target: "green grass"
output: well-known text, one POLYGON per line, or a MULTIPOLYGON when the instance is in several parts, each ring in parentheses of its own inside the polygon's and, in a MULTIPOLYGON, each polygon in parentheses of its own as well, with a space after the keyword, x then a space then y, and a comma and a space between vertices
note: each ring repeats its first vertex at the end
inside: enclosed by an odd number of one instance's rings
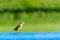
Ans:
POLYGON ((16 27, 17 23, 18 25, 20 21, 24 21, 25 23, 22 29, 18 31, 21 32, 47 32, 60 31, 60 12, 49 12, 51 13, 47 12, 49 13, 39 12, 35 12, 31 14, 30 12, 30 14, 22 13, 20 17, 20 14, 17 15, 19 15, 19 19, 15 20, 14 19, 14 14, 6 13, 8 14, 4 13, 3 17, 0 13, 0 32, 14 32, 14 30, 12 30, 16 27))
POLYGON ((23 9, 29 7, 37 7, 50 8, 60 8, 60 0, 1 0, 0 3, 0 7, 1 9, 6 8, 11 9, 15 8, 19 8, 23 9))
MULTIPOLYGON (((21 30, 18 31, 20 32, 49 32, 60 31, 60 24, 25 24, 21 30)), ((0 26, 0 32, 14 32, 13 28, 14 29, 15 26, 16 28, 16 25, 6 25, 8 26, 4 25, 6 26, 0 26)))
MULTIPOLYGON (((60 12, 50 12, 44 13, 46 12, 41 12, 27 13, 27 14, 23 12, 21 15, 20 13, 18 14, 19 18, 20 19, 14 20, 14 14, 12 13, 6 12, 8 13, 4 13, 3 16, 0 12, 0 32, 14 32, 13 28, 21 21, 24 21, 25 23, 25 24, 21 30, 18 31, 21 32, 47 32, 51 31, 49 32, 54 31, 60 31, 60 12)), ((50 9, 56 9, 54 8, 59 9, 60 7, 60 1, 58 0, 1 0, 0 3, 0 10, 4 11, 2 10, 5 10, 3 8, 9 9, 13 9, 17 8, 24 9, 28 7, 38 8, 42 8, 40 7, 45 8, 50 8, 48 9, 52 8, 50 9)))

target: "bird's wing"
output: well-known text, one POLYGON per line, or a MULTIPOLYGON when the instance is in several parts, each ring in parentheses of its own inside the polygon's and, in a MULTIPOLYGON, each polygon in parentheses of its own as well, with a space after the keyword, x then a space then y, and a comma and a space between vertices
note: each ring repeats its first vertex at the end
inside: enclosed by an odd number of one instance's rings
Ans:
POLYGON ((16 26, 14 29, 16 32, 18 30, 20 26, 16 26))

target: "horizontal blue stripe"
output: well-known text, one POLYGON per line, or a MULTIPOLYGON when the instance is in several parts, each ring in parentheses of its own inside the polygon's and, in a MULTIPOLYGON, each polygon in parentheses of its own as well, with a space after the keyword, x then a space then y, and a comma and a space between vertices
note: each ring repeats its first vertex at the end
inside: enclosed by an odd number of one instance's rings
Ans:
POLYGON ((0 40, 60 40, 60 32, 22 32, 24 33, 16 32, 10 32, 12 33, 7 32, 3 33, 4 32, 0 33, 0 40))

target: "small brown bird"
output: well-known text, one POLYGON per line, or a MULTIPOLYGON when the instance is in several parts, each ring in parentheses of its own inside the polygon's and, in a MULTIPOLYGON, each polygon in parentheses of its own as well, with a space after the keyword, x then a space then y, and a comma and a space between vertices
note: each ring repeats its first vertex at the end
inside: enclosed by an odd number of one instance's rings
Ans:
POLYGON ((16 31, 17 31, 22 28, 22 27, 24 24, 24 22, 20 22, 14 29, 16 31))

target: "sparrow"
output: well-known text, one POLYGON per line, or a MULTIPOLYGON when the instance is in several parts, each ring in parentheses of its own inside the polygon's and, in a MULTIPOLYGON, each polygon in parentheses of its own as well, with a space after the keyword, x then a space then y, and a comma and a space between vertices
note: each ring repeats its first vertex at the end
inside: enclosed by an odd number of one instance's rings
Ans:
POLYGON ((24 23, 25 22, 21 22, 13 29, 16 31, 17 31, 23 27, 24 23))

